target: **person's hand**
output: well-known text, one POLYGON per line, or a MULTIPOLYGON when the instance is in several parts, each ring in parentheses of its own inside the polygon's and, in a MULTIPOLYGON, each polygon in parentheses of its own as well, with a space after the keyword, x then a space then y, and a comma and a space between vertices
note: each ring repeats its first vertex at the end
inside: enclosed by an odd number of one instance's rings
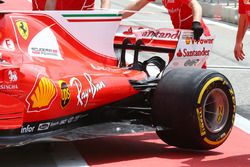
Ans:
POLYGON ((241 42, 239 42, 235 44, 234 53, 234 55, 237 61, 240 61, 244 60, 245 56, 245 53, 243 51, 243 43, 241 42))
POLYGON ((195 40, 199 40, 201 36, 202 35, 204 30, 203 29, 203 28, 200 23, 200 22, 197 21, 193 21, 192 25, 192 29, 194 34, 194 38, 195 40))

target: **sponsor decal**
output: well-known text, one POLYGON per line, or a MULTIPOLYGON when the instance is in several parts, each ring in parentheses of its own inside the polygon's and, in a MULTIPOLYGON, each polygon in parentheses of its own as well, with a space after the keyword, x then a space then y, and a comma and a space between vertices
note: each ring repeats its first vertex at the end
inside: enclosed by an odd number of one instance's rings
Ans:
POLYGON ((50 127, 54 127, 60 125, 60 121, 54 121, 56 122, 51 122, 50 127))
POLYGON ((200 131, 200 135, 203 136, 207 133, 206 132, 203 120, 202 112, 202 108, 200 107, 195 109, 197 110, 196 111, 199 125, 200 131))
POLYGON ((43 123, 39 124, 38 129, 38 131, 43 131, 48 130, 50 126, 50 122, 46 122, 48 123, 43 123))
POLYGON ((174 32, 176 33, 170 32, 165 32, 157 30, 158 31, 147 30, 149 31, 146 31, 142 33, 142 37, 153 37, 167 39, 178 39, 180 34, 179 31, 174 32))
POLYGON ((188 59, 184 64, 184 66, 196 66, 199 61, 199 59, 195 59, 191 60, 192 59, 188 59))
POLYGON ((191 42, 191 39, 192 38, 188 37, 186 39, 186 43, 188 46, 191 42))
POLYGON ((120 71, 120 69, 115 69, 107 67, 92 65, 94 64, 90 64, 90 65, 92 68, 93 69, 98 71, 102 71, 115 72, 120 71))
POLYGON ((32 47, 31 50, 32 54, 35 56, 46 56, 44 57, 49 56, 58 56, 58 51, 57 49, 53 49, 45 48, 32 47))
POLYGON ((17 80, 18 82, 18 71, 13 69, 14 70, 6 70, 4 74, 4 82, 0 84, 0 90, 14 90, 18 89, 17 80))
POLYGON ((22 134, 33 133, 35 129, 35 126, 27 125, 26 126, 22 126, 20 134, 21 133, 22 134))
POLYGON ((87 82, 88 87, 86 88, 84 88, 82 83, 81 80, 75 77, 71 78, 70 82, 70 86, 74 86, 76 87, 78 92, 77 97, 78 101, 77 105, 80 105, 86 107, 89 101, 89 97, 90 98, 94 99, 97 93, 101 91, 102 89, 106 87, 105 83, 102 81, 100 81, 96 83, 92 80, 92 78, 89 74, 85 73, 84 72, 84 77, 87 82))
POLYGON ((45 28, 39 32, 34 36, 29 44, 28 48, 28 52, 30 56, 35 57, 37 57, 49 59, 63 60, 62 56, 60 52, 59 45, 57 41, 56 37, 52 30, 51 31, 50 27, 46 27, 48 28, 45 28), (49 41, 48 39, 49 36, 49 41))
POLYGON ((38 81, 40 82, 36 82, 33 89, 27 98, 26 102, 27 101, 29 105, 28 110, 28 112, 38 112, 42 110, 48 109, 55 98, 57 93, 56 90, 55 86, 51 80, 45 77, 40 77, 42 78, 38 81))
POLYGON ((179 62, 173 62, 173 66, 178 66, 179 64, 179 62))
POLYGON ((224 109, 223 105, 220 105, 217 110, 218 113, 217 118, 218 119, 216 119, 218 124, 221 123, 224 113, 224 109))
POLYGON ((59 82, 58 80, 59 87, 61 90, 61 107, 64 108, 68 105, 71 97, 70 98, 71 93, 70 95, 70 91, 68 87, 68 86, 65 81, 61 80, 59 82))
POLYGON ((18 85, 16 84, 1 84, 0 86, 0 90, 14 90, 18 89, 18 85))
POLYGON ((200 56, 209 56, 210 52, 210 50, 208 50, 204 47, 203 46, 202 50, 189 50, 185 48, 183 50, 179 49, 178 53, 177 51, 177 56, 180 57, 185 57, 200 56))
POLYGON ((24 134, 33 133, 40 133, 45 131, 49 131, 57 129, 62 128, 70 124, 76 123, 80 121, 83 118, 87 117, 89 115, 84 113, 85 114, 79 114, 67 117, 61 118, 54 120, 49 120, 46 122, 42 122, 30 123, 22 126, 20 130, 18 130, 18 133, 24 134))
POLYGON ((202 66, 205 62, 211 52, 214 40, 214 36, 201 36, 200 40, 194 40, 193 37, 193 32, 189 30, 180 30, 180 35, 174 56, 171 62, 169 63, 168 68, 185 67, 189 67, 202 68, 202 66), (179 62, 179 66, 174 65, 173 62, 179 62))
POLYGON ((16 82, 18 79, 17 72, 13 70, 8 70, 8 75, 10 83, 11 82, 16 82))
MULTIPOLYGON (((124 35, 133 35, 133 31, 132 27, 129 27, 128 30, 123 32, 124 35)), ((139 27, 139 29, 140 29, 140 28, 139 27)))
MULTIPOLYGON (((214 40, 215 39, 205 39, 195 40, 193 37, 192 39, 192 44, 202 45, 209 44, 213 44, 214 40)), ((187 36, 187 38, 188 38, 188 37, 187 36)), ((187 40, 187 39, 186 38, 186 40, 187 40)))
POLYGON ((66 124, 68 119, 64 119, 60 121, 59 125, 65 125, 66 124))
POLYGON ((5 39, 2 44, 3 48, 4 48, 8 50, 13 51, 15 50, 15 46, 13 40, 9 39, 5 39))
POLYGON ((29 30, 27 22, 23 20, 18 20, 17 22, 16 20, 16 25, 19 33, 24 40, 27 40, 29 36, 29 30))
POLYGON ((140 27, 128 27, 127 30, 119 30, 121 31, 123 35, 135 35, 140 37, 141 38, 157 38, 161 39, 176 40, 180 37, 180 31, 176 31, 162 30, 154 30, 146 28, 140 27))

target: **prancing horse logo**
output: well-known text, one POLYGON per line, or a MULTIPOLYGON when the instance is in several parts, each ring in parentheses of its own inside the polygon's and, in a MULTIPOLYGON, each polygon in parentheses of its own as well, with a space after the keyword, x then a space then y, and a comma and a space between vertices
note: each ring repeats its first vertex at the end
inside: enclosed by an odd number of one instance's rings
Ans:
POLYGON ((29 30, 27 22, 22 20, 18 20, 16 23, 17 28, 19 33, 25 41, 26 39, 27 41, 27 39, 29 35, 29 30))

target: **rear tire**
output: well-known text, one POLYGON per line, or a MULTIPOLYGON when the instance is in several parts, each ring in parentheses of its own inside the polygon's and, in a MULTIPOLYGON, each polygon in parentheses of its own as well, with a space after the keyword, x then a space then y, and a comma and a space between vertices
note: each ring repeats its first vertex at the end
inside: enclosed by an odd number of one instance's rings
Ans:
POLYGON ((154 93, 153 100, 153 120, 157 128, 156 132, 163 141, 171 145, 183 148, 206 150, 216 148, 224 142, 230 133, 233 126, 236 108, 235 95, 231 85, 225 76, 217 72, 211 70, 207 70, 190 68, 180 68, 178 69, 173 69, 165 74, 160 81, 154 93))

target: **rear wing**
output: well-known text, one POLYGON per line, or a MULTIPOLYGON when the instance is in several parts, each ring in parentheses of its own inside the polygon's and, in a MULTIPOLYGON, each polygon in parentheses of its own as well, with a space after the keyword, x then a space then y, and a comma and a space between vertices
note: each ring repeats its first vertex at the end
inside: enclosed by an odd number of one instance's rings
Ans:
POLYGON ((138 52, 142 51, 146 51, 166 53, 170 53, 174 55, 173 59, 168 64, 168 68, 184 67, 188 67, 188 66, 192 67, 201 68, 204 63, 209 56, 212 49, 214 38, 215 37, 202 35, 199 41, 194 40, 193 36, 193 32, 190 30, 185 30, 164 28, 158 29, 147 28, 138 26, 134 26, 120 25, 116 34, 114 42, 114 47, 118 49, 122 49, 121 60, 121 64, 124 65, 126 50, 129 49, 135 50, 135 55, 133 56, 138 56, 138 52))

